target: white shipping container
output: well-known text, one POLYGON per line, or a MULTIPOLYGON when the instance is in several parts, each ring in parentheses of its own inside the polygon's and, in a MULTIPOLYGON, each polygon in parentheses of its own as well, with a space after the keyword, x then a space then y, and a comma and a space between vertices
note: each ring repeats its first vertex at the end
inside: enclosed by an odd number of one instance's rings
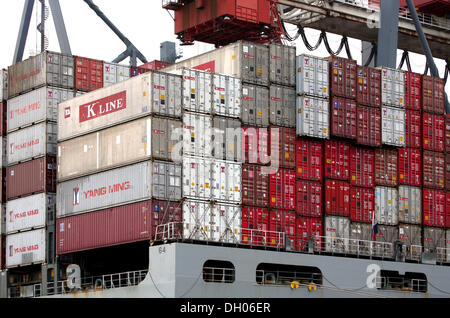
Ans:
POLYGON ((43 87, 8 100, 7 111, 7 128, 9 132, 25 127, 32 124, 44 121, 49 121, 56 122, 58 118, 58 103, 74 98, 75 95, 74 90, 50 87, 43 87))
POLYGON ((196 69, 215 73, 224 74, 236 77, 240 79, 244 82, 262 85, 269 85, 269 50, 268 46, 244 41, 238 41, 228 45, 177 63, 168 67, 164 68, 164 72, 173 72, 185 68, 196 69))
POLYGON ((400 70, 393 69, 385 67, 381 67, 381 76, 382 100, 382 104, 385 105, 400 108, 405 108, 405 76, 404 71, 400 70))
POLYGON ((7 90, 8 84, 8 72, 5 70, 0 70, 0 102, 8 99, 8 94, 7 90))
POLYGON ((207 241, 212 241, 213 237, 212 226, 214 226, 212 204, 208 202, 197 201, 191 200, 185 200, 183 203, 183 238, 187 239, 207 241))
POLYGON ((242 199, 242 182, 241 178, 242 172, 242 164, 230 161, 214 160, 212 163, 211 173, 212 171, 212 195, 211 200, 221 202, 236 203, 241 203, 242 199))
POLYGON ((146 117, 100 131, 65 141, 58 144, 58 152, 57 156, 58 160, 57 179, 61 181, 67 180, 113 168, 148 159, 151 157, 151 131, 152 118, 146 117))
POLYGON ((130 78, 130 66, 122 65, 121 64, 104 62, 103 73, 104 78, 103 79, 103 87, 107 87, 116 83, 124 81, 130 78))
POLYGON ((6 236, 6 267, 9 268, 13 267, 39 263, 44 263, 46 260, 46 233, 45 229, 39 229, 39 230, 23 232, 6 236))
POLYGON ((300 96, 297 99, 297 114, 296 118, 297 128, 297 136, 307 136, 325 139, 329 138, 329 100, 314 97, 300 96))
POLYGON ((46 226, 47 222, 51 222, 55 219, 56 213, 56 194, 48 194, 43 193, 35 195, 6 202, 6 232, 8 234, 20 231, 22 232, 28 230, 35 229, 46 226))
POLYGON ((403 147, 405 146, 405 110, 403 109, 382 106, 381 110, 382 118, 382 143, 388 145, 403 147))
POLYGON ((213 103, 212 110, 213 114, 236 118, 240 118, 242 114, 241 97, 242 84, 241 80, 235 77, 226 75, 218 74, 213 74, 213 87, 212 91, 213 95, 213 103))
POLYGON ((208 72, 190 69, 183 69, 182 72, 183 80, 182 84, 183 88, 183 109, 194 112, 209 114, 211 113, 212 101, 213 100, 212 93, 212 75, 208 72))
POLYGON ((152 113, 173 117, 181 117, 181 77, 176 75, 149 72, 115 84, 108 87, 96 90, 60 104, 58 112, 58 140, 62 141, 142 117, 147 116, 152 113))
POLYGON ((57 126, 53 123, 42 123, 40 124, 31 126, 27 128, 8 134, 7 139, 7 164, 10 166, 25 161, 47 155, 56 155, 57 145, 57 126))
POLYGON ((345 253, 349 251, 350 225, 350 220, 349 218, 333 216, 325 216, 325 229, 326 243, 325 250, 328 252, 345 253))
POLYGON ((270 82, 276 84, 294 87, 296 84, 296 76, 295 72, 296 64, 296 46, 289 46, 278 44, 273 44, 273 43, 269 45, 270 56, 269 65, 269 74, 270 82))
POLYGON ((377 224, 384 225, 398 225, 398 191, 396 188, 384 187, 377 186, 375 189, 375 217, 377 224))
POLYGON ((82 213, 109 208, 135 202, 152 199, 152 164, 150 160, 121 168, 115 169, 81 178, 63 182, 57 185, 57 217, 65 217, 70 215, 82 213))
POLYGON ((409 186, 401 185, 399 187, 399 222, 409 224, 422 224, 422 192, 421 188, 409 186))
POLYGON ((223 204, 217 204, 217 203, 213 205, 212 212, 212 218, 214 222, 212 226, 212 239, 217 242, 232 243, 239 244, 241 241, 242 215, 241 207, 239 205, 223 204))
POLYGON ((212 140, 212 117, 209 115, 204 115, 193 113, 183 113, 183 154, 196 156, 203 157, 211 157, 213 149, 212 140))
POLYGON ((297 95, 303 95, 314 96, 322 98, 329 98, 329 62, 327 59, 306 55, 299 55, 296 60, 297 73, 296 77, 297 89, 297 95))
POLYGON ((296 127, 296 96, 295 89, 288 87, 272 85, 270 87, 270 102, 269 100, 270 112, 269 121, 272 125, 288 127, 296 127))
POLYGON ((213 160, 204 158, 192 157, 183 157, 183 167, 182 171, 183 175, 183 192, 182 194, 184 198, 188 198, 204 200, 210 200, 212 197, 212 166, 213 160))

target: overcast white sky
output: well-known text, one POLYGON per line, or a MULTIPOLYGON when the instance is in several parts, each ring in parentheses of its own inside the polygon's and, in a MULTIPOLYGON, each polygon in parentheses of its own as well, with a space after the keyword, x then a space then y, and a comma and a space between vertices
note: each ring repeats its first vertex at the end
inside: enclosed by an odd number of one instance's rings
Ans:
MULTIPOLYGON (((159 44, 164 41, 173 41, 177 43, 177 48, 182 49, 184 59, 213 49, 212 45, 201 43, 191 46, 179 46, 175 36, 173 20, 166 10, 161 9, 161 0, 94 0, 94 2, 121 31, 146 57, 149 61, 160 58, 159 44)), ((109 61, 114 59, 125 50, 125 46, 119 39, 93 11, 81 0, 60 0, 60 2, 73 55, 77 55, 109 61)), ((5 68, 12 64, 13 56, 25 0, 0 0, 0 34, 1 38, 0 55, 0 68, 5 68)), ((24 59, 35 52, 40 50, 40 38, 36 28, 38 23, 40 8, 40 3, 35 5, 27 43, 25 50, 24 59)), ((53 24, 51 13, 46 23, 46 32, 49 39, 49 50, 59 51, 59 46, 53 24)), ((423 73, 425 65, 425 57, 421 55, 411 54, 411 65, 414 72, 423 73)), ((296 40, 297 54, 305 53, 325 57, 329 55, 322 44, 321 48, 311 53, 304 46, 301 40, 296 40)), ((361 65, 361 42, 357 40, 350 40, 350 47, 353 57, 361 65)), ((331 35, 329 38, 332 49, 337 49, 341 37, 331 35)), ((307 34, 313 43, 320 33, 314 30, 308 30, 307 34)), ((440 73, 443 78, 444 61, 435 59, 440 73)), ((295 26, 288 25, 288 29, 294 34, 295 26)), ((450 80, 446 87, 446 92, 450 95, 450 80)), ((402 53, 398 52, 398 63, 402 53)), ((128 60, 121 63, 128 64, 128 60)), ((345 52, 340 55, 345 56, 345 52)))

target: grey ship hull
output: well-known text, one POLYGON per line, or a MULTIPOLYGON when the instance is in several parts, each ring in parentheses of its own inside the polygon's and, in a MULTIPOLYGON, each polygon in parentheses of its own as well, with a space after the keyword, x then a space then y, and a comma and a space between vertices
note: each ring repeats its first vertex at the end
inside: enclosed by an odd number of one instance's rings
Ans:
POLYGON ((127 287, 105 289, 94 291, 81 291, 48 297, 131 298, 159 298, 163 297, 174 298, 315 298, 356 297, 371 298, 380 297, 409 298, 450 297, 450 266, 444 266, 342 257, 263 250, 182 243, 163 244, 149 247, 149 271, 145 278, 139 285, 127 287), (256 267, 262 263, 283 264, 305 266, 314 266, 321 270, 323 277, 323 285, 311 289, 306 285, 301 285, 297 288, 293 288, 289 285, 265 284, 258 284, 256 280, 256 267), (427 279, 427 293, 420 292, 393 290, 384 290, 368 287, 367 283, 369 276, 373 273, 367 270, 376 263, 382 270, 398 271, 401 275, 407 272, 417 272, 425 274, 427 279), (235 279, 233 283, 213 283, 204 281, 201 273, 204 263, 208 260, 221 260, 231 262, 235 268, 235 279))

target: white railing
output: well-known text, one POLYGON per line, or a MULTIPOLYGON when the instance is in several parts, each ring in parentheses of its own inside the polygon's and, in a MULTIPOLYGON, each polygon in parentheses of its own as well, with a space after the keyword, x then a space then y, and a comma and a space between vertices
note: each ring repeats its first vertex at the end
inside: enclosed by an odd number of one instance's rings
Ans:
POLYGON ((235 269, 233 268, 228 268, 208 267, 204 267, 202 273, 204 282, 225 283, 233 283, 235 279, 235 269))
POLYGON ((403 245, 402 247, 402 251, 404 255, 406 260, 419 261, 421 260, 421 256, 423 251, 423 247, 420 245, 403 245))
POLYGON ((310 283, 314 283, 321 286, 323 278, 321 273, 309 272, 284 271, 272 270, 268 271, 264 270, 256 270, 256 280, 257 284, 266 285, 289 285, 295 282, 300 286, 310 285, 310 283))
POLYGON ((393 277, 377 276, 376 281, 376 285, 378 289, 391 290, 405 291, 414 292, 425 292, 427 289, 427 280, 419 279, 406 279, 403 277, 393 277))

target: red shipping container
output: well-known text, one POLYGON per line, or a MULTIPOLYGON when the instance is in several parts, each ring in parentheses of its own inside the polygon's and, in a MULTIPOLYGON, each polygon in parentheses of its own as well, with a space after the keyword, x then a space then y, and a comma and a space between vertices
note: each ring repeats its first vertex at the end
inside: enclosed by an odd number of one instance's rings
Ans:
POLYGON ((418 187, 422 186, 422 155, 420 150, 408 148, 398 148, 399 158, 398 162, 399 170, 398 174, 399 176, 399 184, 409 185, 418 187))
POLYGON ((152 218, 151 216, 152 204, 151 200, 137 203, 78 215, 66 218, 58 219, 56 229, 57 229, 56 242, 58 255, 80 251, 124 244, 140 241, 149 240, 154 233, 151 233, 152 225, 151 227, 152 218))
POLYGON ((358 104, 360 104, 375 107, 381 107, 381 70, 370 67, 364 66, 357 66, 357 75, 358 79, 357 84, 357 100, 358 104))
POLYGON ((87 92, 98 89, 103 88, 103 61, 88 58, 80 57, 75 57, 75 88, 80 91, 83 91, 87 92))
POLYGON ((326 180, 325 185, 325 213, 330 215, 345 216, 349 216, 350 212, 350 187, 349 183, 344 181, 326 180))
POLYGON ((372 146, 376 147, 381 146, 381 130, 382 124, 381 113, 381 109, 377 108, 369 107, 358 105, 357 108, 357 144, 372 146))
POLYGON ((295 192, 295 171, 286 169, 279 169, 275 172, 270 174, 270 207, 277 209, 291 210, 295 211, 296 207, 295 192))
MULTIPOLYGON (((446 214, 445 218, 446 228, 449 229, 450 229, 450 192, 446 192, 446 214)), ((446 239, 450 240, 450 237, 446 239)))
POLYGON ((350 99, 339 97, 333 97, 331 109, 331 135, 341 137, 352 139, 356 139, 357 133, 356 106, 356 102, 350 99))
POLYGON ((339 96, 348 98, 352 99, 356 99, 356 93, 357 89, 356 85, 357 81, 357 64, 355 60, 352 60, 335 56, 331 56, 330 59, 330 74, 331 78, 330 83, 331 92, 332 96, 339 96))
POLYGON ((405 71, 405 108, 411 110, 417 111, 421 111, 422 107, 422 76, 419 74, 407 71, 405 71))
POLYGON ((173 64, 174 63, 159 61, 160 60, 156 60, 149 62, 138 67, 140 68, 144 68, 151 71, 156 71, 166 67, 173 64))
POLYGON ((444 144, 445 128, 445 123, 444 116, 432 114, 424 113, 422 115, 423 139, 423 149, 440 152, 445 152, 444 144))
POLYGON ((269 210, 261 208, 255 207, 242 207, 242 243, 244 244, 264 246, 269 243, 269 220, 270 214, 269 210))
POLYGON ((346 142, 331 140, 327 140, 325 143, 325 161, 324 165, 325 169, 325 177, 327 178, 345 180, 349 180, 350 171, 350 144, 346 142))
POLYGON ((245 164, 242 167, 242 203, 245 205, 267 207, 269 206, 269 174, 262 174, 262 166, 245 164))
POLYGON ((405 143, 406 147, 413 148, 422 148, 422 129, 421 127, 422 123, 421 112, 416 111, 405 110, 405 143))
POLYGON ((269 239, 269 246, 278 247, 283 247, 284 242, 283 237, 286 239, 286 243, 290 243, 293 249, 295 244, 296 238, 296 217, 295 212, 289 211, 275 210, 270 211, 269 232, 270 230, 269 239), (280 233, 285 233, 286 235, 284 236, 280 233))
POLYGON ((181 203, 172 201, 153 200, 152 205, 152 232, 153 238, 157 230, 160 231, 164 228, 157 229, 158 225, 161 225, 171 223, 175 223, 171 229, 175 230, 174 235, 181 237, 182 233, 182 224, 183 220, 182 209, 181 203))
POLYGON ((297 215, 313 217, 322 217, 322 184, 318 182, 315 182, 298 180, 296 182, 296 209, 297 215))
POLYGON ((265 165, 270 163, 270 154, 269 133, 267 128, 254 127, 250 126, 242 126, 242 151, 243 155, 242 157, 245 163, 257 164, 261 164, 265 165))
POLYGON ((423 193, 422 197, 423 203, 423 225, 428 226, 441 227, 445 227, 446 221, 445 217, 446 215, 446 193, 443 191, 432 189, 423 188, 423 193))
POLYGON ((374 213, 375 205, 374 194, 374 190, 372 189, 356 187, 352 187, 350 191, 351 193, 350 207, 351 211, 350 216, 351 221, 358 222, 371 223, 374 213))
POLYGON ((9 167, 6 170, 6 184, 8 185, 6 189, 6 199, 11 200, 16 198, 44 192, 51 193, 56 193, 56 176, 57 172, 56 159, 55 157, 43 157, 38 159, 25 162, 21 164, 9 167))
POLYGON ((445 119, 445 151, 449 153, 450 153, 450 114, 446 114, 445 119))
POLYGON ((295 250, 302 251, 307 251, 307 242, 313 239, 314 245, 314 250, 321 251, 321 238, 323 234, 322 229, 322 220, 319 218, 301 217, 297 217, 296 222, 296 243, 294 246, 295 250))
POLYGON ((423 186, 428 188, 445 189, 445 155, 441 153, 429 151, 423 151, 423 186))
POLYGON ((375 163, 375 155, 373 150, 356 147, 350 147, 350 181, 351 185, 363 187, 374 187, 375 185, 374 181, 375 163))
POLYGON ((446 154, 445 157, 445 172, 444 170, 445 176, 445 188, 446 190, 450 190, 450 154, 446 154))
POLYGON ((384 148, 380 149, 375 149, 375 185, 381 185, 395 187, 398 183, 398 176, 397 178, 398 170, 398 151, 394 149, 387 149, 384 148))
POLYGON ((422 88, 423 96, 422 94, 423 111, 425 112, 437 114, 444 114, 445 110, 445 83, 443 79, 435 77, 423 75, 422 88))
POLYGON ((270 162, 272 167, 281 167, 291 169, 296 169, 296 162, 295 158, 296 152, 296 132, 295 128, 290 128, 274 126, 269 127, 270 158, 271 160, 270 162))
POLYGON ((323 148, 322 142, 318 141, 309 140, 303 139, 298 139, 296 149, 296 174, 297 178, 314 181, 321 181, 322 179, 323 148))
POLYGON ((130 70, 130 77, 134 77, 139 75, 142 74, 146 73, 150 71, 147 67, 131 67, 130 70))

